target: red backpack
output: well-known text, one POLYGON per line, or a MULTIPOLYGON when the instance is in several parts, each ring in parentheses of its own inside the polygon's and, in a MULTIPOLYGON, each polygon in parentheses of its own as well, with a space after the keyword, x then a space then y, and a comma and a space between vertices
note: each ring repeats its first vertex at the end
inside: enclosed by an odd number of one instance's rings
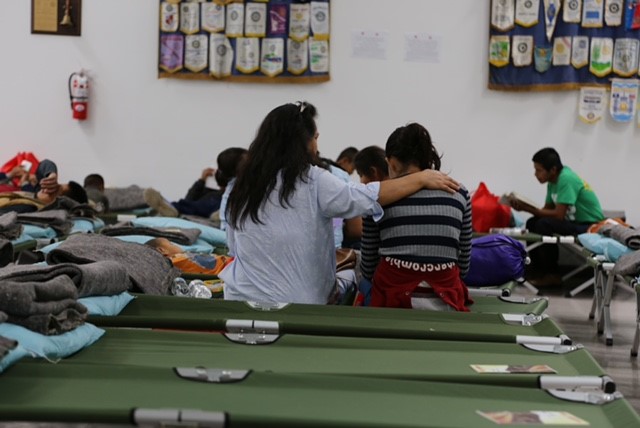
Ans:
POLYGON ((509 227, 511 220, 511 206, 503 205, 498 202, 499 197, 491 193, 484 182, 480 182, 479 186, 471 198, 472 216, 472 227, 475 232, 487 233, 491 227, 509 227))

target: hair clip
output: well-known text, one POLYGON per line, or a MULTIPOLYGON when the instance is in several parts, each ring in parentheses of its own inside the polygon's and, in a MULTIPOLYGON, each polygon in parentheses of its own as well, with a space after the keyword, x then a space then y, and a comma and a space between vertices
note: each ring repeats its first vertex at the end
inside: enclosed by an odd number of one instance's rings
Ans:
POLYGON ((299 108, 299 113, 303 113, 306 108, 308 104, 307 103, 302 101, 299 101, 295 103, 299 108))

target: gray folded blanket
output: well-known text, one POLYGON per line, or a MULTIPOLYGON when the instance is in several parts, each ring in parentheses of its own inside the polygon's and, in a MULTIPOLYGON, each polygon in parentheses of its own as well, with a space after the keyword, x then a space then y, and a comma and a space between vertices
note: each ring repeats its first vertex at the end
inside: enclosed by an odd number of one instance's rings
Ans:
POLYGON ((38 314, 25 317, 21 317, 9 315, 8 322, 22 326, 32 331, 45 335, 58 335, 70 331, 83 324, 87 316, 87 308, 77 302, 77 308, 68 308, 57 314, 38 314))
POLYGON ((132 285, 126 267, 117 261, 109 260, 102 260, 97 262, 82 264, 65 263, 53 265, 13 265, 0 269, 0 283, 4 280, 9 280, 15 282, 29 282, 46 281, 59 276, 68 276, 76 286, 78 297, 97 296, 106 296, 119 294, 130 289, 132 285))
POLYGON ((13 261, 13 250, 14 252, 13 246, 11 242, 5 239, 0 238, 0 267, 4 267, 13 261))
POLYGON ((17 218, 18 216, 16 212, 10 212, 0 215, 0 238, 11 240, 17 239, 22 234, 23 228, 22 224, 18 223, 17 218))
POLYGON ((201 233, 200 229, 194 228, 165 228, 143 227, 139 227, 128 225, 116 225, 106 227, 101 230, 102 234, 110 236, 143 235, 157 237, 163 237, 173 242, 184 245, 191 245, 196 242, 201 233))
POLYGON ((148 206, 144 199, 143 195, 144 189, 132 184, 131 186, 123 188, 104 188, 104 194, 108 200, 109 204, 109 209, 112 211, 117 211, 130 210, 138 208, 143 208, 148 206))
POLYGON ((97 210, 88 204, 83 204, 65 196, 58 196, 52 203, 42 208, 40 211, 60 210, 64 210, 72 217, 96 218, 97 210))
POLYGON ((630 276, 637 276, 640 272, 640 251, 635 251, 623 255, 617 260, 614 266, 613 273, 617 275, 630 276))
POLYGON ((44 314, 59 313, 68 308, 74 307, 77 303, 78 291, 73 281, 66 275, 61 275, 42 282, 38 281, 19 282, 8 280, 0 281, 0 311, 2 311, 10 316, 27 316, 39 314, 44 314))
POLYGON ((0 359, 2 359, 9 351, 13 349, 17 346, 18 342, 12 339, 7 338, 3 336, 0 336, 0 359))
POLYGON ((51 227, 60 235, 67 235, 73 227, 73 222, 67 219, 69 216, 67 211, 59 209, 57 210, 40 211, 31 213, 24 213, 18 214, 18 221, 21 223, 34 225, 42 227, 51 227))
POLYGON ((636 230, 636 229, 616 224, 608 224, 600 227, 599 233, 603 235, 611 238, 634 250, 640 250, 640 231, 636 230))
POLYGON ((59 275, 48 280, 42 281, 19 282, 7 280, 0 281, 0 310, 8 316, 6 320, 42 334, 59 334, 73 329, 84 322, 87 315, 87 308, 77 301, 78 292, 75 283, 66 275, 59 275))
POLYGON ((74 263, 81 264, 107 260, 116 261, 123 265, 137 290, 146 294, 167 295, 174 279, 178 277, 181 272, 172 266, 171 262, 154 249, 145 245, 123 241, 119 239, 99 234, 74 234, 64 241, 47 255, 46 262, 52 265, 62 263, 74 263))

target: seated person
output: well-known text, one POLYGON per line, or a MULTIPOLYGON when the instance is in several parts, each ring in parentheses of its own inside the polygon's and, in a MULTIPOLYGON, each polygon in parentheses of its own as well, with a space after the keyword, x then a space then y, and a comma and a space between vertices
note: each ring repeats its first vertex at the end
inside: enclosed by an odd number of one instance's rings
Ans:
MULTIPOLYGON (((567 166, 562 164, 560 157, 556 150, 552 148, 544 148, 535 153, 532 159, 536 178, 542 184, 547 184, 547 192, 544 206, 540 209, 512 199, 510 203, 514 209, 527 212, 534 216, 526 222, 526 227, 530 232, 545 235, 577 235, 586 232, 590 225, 602 221, 604 217, 600 203, 595 193, 588 183, 581 178, 567 166)), ((561 284, 561 277, 557 274, 559 249, 557 245, 543 245, 530 252, 533 268, 538 271, 544 273, 543 277, 531 281, 537 286, 556 285, 561 284)))
MULTIPOLYGON (((363 260, 373 260, 379 255, 380 259, 374 273, 371 306, 412 308, 412 293, 419 292, 432 296, 433 306, 468 312, 467 305, 471 303, 467 288, 462 279, 468 272, 471 247, 471 205, 468 191, 462 186, 453 194, 439 190, 421 190, 385 207, 383 217, 370 229, 365 228, 368 237, 363 236, 361 251, 363 260)), ((428 170, 439 170, 441 163, 440 157, 432 142, 428 131, 416 122, 395 130, 388 139, 385 150, 390 179, 396 178, 428 170)))
POLYGON ((358 149, 354 147, 348 147, 342 151, 338 156, 336 160, 336 164, 342 169, 347 172, 350 176, 355 170, 354 159, 358 152, 358 149))
MULTIPOLYGON (((362 184, 367 184, 373 182, 381 182, 389 179, 385 150, 377 146, 370 146, 359 151, 354 160, 355 168, 362 184)), ((372 248, 378 248, 379 244, 379 237, 377 225, 371 216, 362 218, 361 239, 360 243, 361 247, 372 248)), ((380 258, 378 253, 371 251, 361 252, 360 265, 360 271, 362 278, 369 282, 368 288, 372 281, 375 270, 380 258)), ((365 304, 368 305, 370 298, 370 289, 365 291, 365 304)))
POLYGON ((103 213, 109 211, 109 203, 108 198, 104 195, 105 185, 104 178, 99 174, 94 173, 86 176, 84 180, 84 188, 87 193, 89 204, 99 213, 103 213))
POLYGON ((223 193, 230 180, 235 176, 237 166, 246 150, 241 148, 230 148, 221 152, 217 159, 218 169, 205 168, 200 177, 189 190, 185 198, 175 202, 169 202, 156 190, 152 188, 145 189, 144 198, 148 205, 157 211, 159 215, 167 217, 177 217, 181 215, 193 215, 203 217, 209 217, 220 209, 223 193), (206 179, 213 176, 220 189, 214 189, 206 187, 206 179))
POLYGON ((212 275, 216 275, 234 259, 228 256, 213 254, 201 254, 185 252, 178 246, 174 244, 166 238, 155 238, 145 244, 154 248, 170 260, 173 266, 185 273, 212 275))

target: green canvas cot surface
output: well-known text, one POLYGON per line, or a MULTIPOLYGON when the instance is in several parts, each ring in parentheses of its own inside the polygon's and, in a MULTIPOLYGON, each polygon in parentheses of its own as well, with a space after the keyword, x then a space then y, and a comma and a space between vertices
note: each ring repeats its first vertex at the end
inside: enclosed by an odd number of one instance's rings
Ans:
POLYGON ((270 343, 250 345, 218 333, 122 329, 109 328, 98 342, 65 360, 62 364, 108 364, 159 367, 223 367, 227 369, 248 369, 286 373, 335 374, 390 378, 471 383, 498 384, 523 387, 538 387, 540 373, 523 373, 505 374, 479 373, 471 365, 508 365, 514 369, 524 366, 547 366, 555 371, 554 376, 604 376, 605 372, 585 349, 574 349, 562 354, 544 353, 515 344, 499 343, 442 341, 312 336, 285 334, 270 343))
POLYGON ((260 309, 255 309, 245 302, 217 300, 178 298, 169 296, 138 295, 117 317, 91 316, 88 321, 100 326, 208 330, 225 330, 228 320, 248 320, 277 321, 281 333, 342 336, 484 341, 505 342, 514 342, 517 335, 557 336, 564 333, 550 318, 540 317, 533 325, 511 324, 507 322, 502 314, 484 313, 435 312, 403 309, 291 304, 279 309, 269 304, 260 309))
POLYGON ((219 423, 207 425, 213 427, 384 427, 495 428, 496 424, 478 412, 497 412, 504 417, 504 412, 565 412, 597 428, 640 426, 640 419, 625 399, 616 399, 600 405, 571 402, 554 397, 548 391, 540 389, 346 376, 250 371, 243 379, 233 380, 233 372, 223 372, 215 379, 223 383, 210 383, 214 376, 196 380, 182 378, 172 368, 109 364, 45 364, 33 361, 19 362, 0 376, 0 421, 44 421, 127 424, 134 420, 154 423, 158 426, 173 426, 179 418, 195 421, 219 419, 219 423))

